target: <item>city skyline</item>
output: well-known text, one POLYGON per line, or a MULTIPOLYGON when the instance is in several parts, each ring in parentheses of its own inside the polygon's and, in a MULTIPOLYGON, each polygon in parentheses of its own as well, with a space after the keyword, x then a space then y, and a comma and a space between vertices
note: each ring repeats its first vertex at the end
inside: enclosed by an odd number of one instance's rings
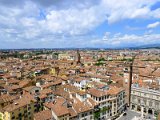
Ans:
POLYGON ((17 48, 83 48, 87 47, 96 48, 108 48, 129 47, 133 47, 146 45, 151 44, 160 44, 160 0, 130 0, 132 1, 122 0, 121 2, 117 2, 117 0, 112 0, 112 2, 108 0, 67 0, 52 0, 54 1, 46 0, 45 1, 39 0, 30 0, 24 1, 18 0, 14 1, 8 0, 0 0, 0 42, 1 40, 0 49, 17 48))

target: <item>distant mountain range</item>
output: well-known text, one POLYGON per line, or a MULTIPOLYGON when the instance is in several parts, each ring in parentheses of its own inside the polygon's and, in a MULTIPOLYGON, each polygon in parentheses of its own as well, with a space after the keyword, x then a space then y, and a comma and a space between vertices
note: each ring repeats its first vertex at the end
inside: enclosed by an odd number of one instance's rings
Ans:
POLYGON ((160 43, 158 44, 149 44, 135 47, 132 48, 145 49, 149 49, 153 48, 160 49, 160 43))
POLYGON ((106 48, 97 48, 99 47, 96 48, 92 47, 80 48, 76 47, 78 48, 32 48, 28 49, 30 48, 15 49, 0 49, 0 51, 3 51, 6 50, 4 51, 8 50, 6 51, 10 50, 14 50, 18 51, 25 50, 32 50, 30 51, 36 50, 34 51, 41 50, 78 50, 76 49, 83 50, 101 50, 99 49, 106 50, 112 50, 116 49, 114 50, 125 49, 151 49, 155 48, 156 49, 160 49, 160 43, 156 44, 150 44, 138 46, 132 46, 134 47, 128 46, 121 47, 109 48, 110 47, 106 48))

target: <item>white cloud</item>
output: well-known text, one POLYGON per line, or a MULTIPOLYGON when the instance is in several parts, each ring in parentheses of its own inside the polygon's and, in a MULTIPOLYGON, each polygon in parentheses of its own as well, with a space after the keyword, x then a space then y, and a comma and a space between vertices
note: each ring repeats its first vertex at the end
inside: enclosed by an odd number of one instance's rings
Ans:
POLYGON ((160 22, 157 21, 157 22, 149 24, 147 27, 148 28, 153 29, 151 28, 155 28, 159 26, 160 26, 160 22))
POLYGON ((115 34, 114 35, 109 37, 108 40, 99 39, 93 40, 91 42, 93 45, 98 46, 106 47, 110 48, 119 47, 132 47, 144 45, 147 44, 145 45, 152 44, 156 44, 154 43, 160 44, 160 34, 147 34, 139 35, 131 34, 127 34, 123 35, 119 33, 115 34))
POLYGON ((80 11, 76 9, 72 9, 56 11, 54 10, 49 12, 49 13, 46 17, 46 19, 44 23, 44 26, 48 27, 49 30, 54 32, 54 33, 58 32, 67 33, 73 35, 81 34, 86 33, 91 30, 97 26, 101 23, 103 22, 103 20, 102 16, 98 14, 96 17, 97 11, 97 9, 95 8, 91 8, 89 9, 84 9, 80 11), (101 19, 97 19, 98 16, 101 19))
POLYGON ((152 16, 154 17, 152 18, 158 18, 159 20, 160 16, 160 8, 159 8, 155 10, 150 13, 151 15, 152 16))
MULTIPOLYGON (((0 3, 0 40, 3 41, 7 40, 8 41, 13 41, 13 39, 22 44, 26 44, 28 43, 41 41, 42 42, 49 41, 58 44, 61 38, 64 44, 65 40, 69 43, 73 44, 77 36, 84 36, 80 40, 87 44, 83 39, 90 39, 85 36, 95 28, 101 24, 106 21, 111 24, 125 19, 154 18, 160 18, 159 9, 153 11, 149 8, 159 0, 130 0, 123 0, 119 1, 115 0, 109 1, 111 0, 80 0, 82 1, 76 0, 60 0, 52 2, 48 0, 44 2, 41 0, 31 0, 15 2, 8 0, 2 0, 0 3), (43 19, 41 15, 40 15, 43 10, 43 19)), ((128 39, 132 36, 123 36, 122 38, 117 34, 118 35, 113 37, 118 38, 120 40, 128 39)), ((111 37, 108 35, 103 39, 108 39, 111 37)), ((120 43, 115 41, 116 44, 120 43)))
POLYGON ((106 32, 103 38, 101 39, 105 41, 109 40, 109 38, 111 33, 110 32, 106 32))
POLYGON ((150 7, 158 1, 149 0, 145 1, 147 0, 129 0, 131 1, 126 0, 122 0, 119 2, 116 0, 112 0, 112 2, 109 0, 103 0, 102 5, 103 3, 103 8, 105 8, 105 12, 107 13, 108 17, 108 19, 107 19, 109 23, 113 23, 118 21, 126 19, 143 18, 150 18, 152 16, 156 17, 155 14, 156 13, 152 13, 154 12, 150 10, 150 7))

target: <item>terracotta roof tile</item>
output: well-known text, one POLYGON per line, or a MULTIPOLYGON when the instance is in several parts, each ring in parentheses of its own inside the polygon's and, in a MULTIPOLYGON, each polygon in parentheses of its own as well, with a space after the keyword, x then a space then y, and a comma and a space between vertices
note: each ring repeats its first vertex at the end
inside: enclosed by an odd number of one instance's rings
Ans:
POLYGON ((55 120, 52 116, 51 110, 45 110, 41 111, 37 113, 34 114, 34 120, 55 120))

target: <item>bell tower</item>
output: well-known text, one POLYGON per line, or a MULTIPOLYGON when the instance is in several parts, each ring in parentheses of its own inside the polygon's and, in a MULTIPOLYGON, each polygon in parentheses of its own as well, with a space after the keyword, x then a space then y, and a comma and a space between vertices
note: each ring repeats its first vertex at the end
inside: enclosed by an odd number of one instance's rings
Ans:
POLYGON ((130 64, 126 69, 125 67, 124 73, 123 86, 125 88, 126 96, 126 100, 125 100, 128 106, 130 106, 130 101, 131 97, 130 99, 131 95, 131 91, 132 79, 132 64, 130 64))
POLYGON ((78 49, 77 52, 77 62, 76 60, 77 64, 81 64, 81 57, 78 49))

